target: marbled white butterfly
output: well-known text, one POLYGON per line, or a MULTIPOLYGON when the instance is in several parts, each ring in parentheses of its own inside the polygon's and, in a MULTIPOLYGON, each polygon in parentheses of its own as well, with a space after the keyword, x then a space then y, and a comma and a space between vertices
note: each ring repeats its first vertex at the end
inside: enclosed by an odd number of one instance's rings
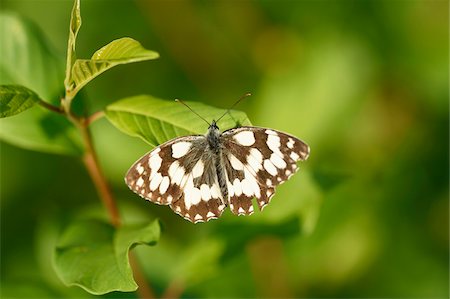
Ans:
POLYGON ((162 205, 169 205, 173 211, 190 221, 195 223, 208 221, 220 217, 227 205, 233 213, 239 215, 251 215, 254 211, 252 200, 255 197, 260 211, 270 202, 275 191, 275 187, 289 179, 298 169, 297 162, 307 160, 309 153, 309 146, 294 136, 271 129, 249 126, 235 128, 220 132, 216 121, 212 120, 206 135, 185 136, 173 139, 157 147, 139 159, 127 172, 125 180, 130 189, 142 197, 154 203, 162 205))

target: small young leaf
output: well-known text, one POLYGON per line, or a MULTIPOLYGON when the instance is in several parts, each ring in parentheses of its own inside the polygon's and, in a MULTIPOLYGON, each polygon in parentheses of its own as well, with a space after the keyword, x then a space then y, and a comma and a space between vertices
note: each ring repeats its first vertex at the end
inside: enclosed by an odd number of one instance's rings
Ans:
POLYGON ((130 292, 135 291, 138 287, 133 278, 133 274, 128 259, 128 252, 133 245, 140 244, 154 245, 159 239, 160 231, 159 222, 154 220, 151 224, 123 226, 117 229, 105 222, 98 220, 83 220, 73 224, 64 231, 57 245, 54 258, 54 267, 61 280, 68 286, 76 285, 93 294, 103 294, 114 291, 130 292))
POLYGON ((40 101, 39 97, 36 93, 25 87, 18 85, 0 85, 0 117, 2 118, 14 115, 26 110, 31 107, 36 103, 40 101))
POLYGON ((80 6, 80 0, 75 0, 74 5, 72 9, 70 25, 68 43, 67 53, 66 74, 65 81, 64 81, 66 89, 68 90, 72 87, 70 85, 72 81, 72 77, 71 76, 72 72, 72 68, 75 62, 76 58, 76 39, 77 35, 82 23, 81 19, 80 6))
MULTIPOLYGON (((141 95, 120 100, 106 107, 105 113, 108 120, 120 130, 129 135, 139 137, 151 145, 156 146, 168 140, 179 136, 191 134, 204 134, 207 130, 208 125, 200 118, 185 107, 174 101, 161 100, 148 95, 141 95)), ((229 115, 224 116, 217 125, 223 130, 228 129, 240 125, 252 125, 244 112, 232 110, 229 115)), ((220 117, 227 110, 212 107, 198 102, 186 102, 190 107, 200 115, 211 121, 220 117)))
POLYGON ((97 76, 107 70, 117 65, 155 59, 159 57, 159 53, 143 48, 141 44, 132 38, 125 37, 111 42, 94 53, 91 59, 77 59, 74 63, 71 76, 73 83, 70 92, 74 95, 85 85, 97 76))

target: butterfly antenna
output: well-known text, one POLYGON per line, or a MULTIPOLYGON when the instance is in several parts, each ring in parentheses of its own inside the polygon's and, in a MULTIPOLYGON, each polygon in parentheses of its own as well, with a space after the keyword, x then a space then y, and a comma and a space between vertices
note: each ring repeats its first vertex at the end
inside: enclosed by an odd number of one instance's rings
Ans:
POLYGON ((218 121, 222 118, 228 113, 244 99, 252 95, 252 94, 248 92, 243 95, 228 109, 216 122, 220 122, 218 121))
POLYGON ((192 109, 185 103, 181 100, 179 99, 175 99, 175 101, 180 103, 181 104, 185 106, 191 111, 203 120, 209 125, 211 124, 206 120, 206 119, 201 116, 196 112, 192 109))

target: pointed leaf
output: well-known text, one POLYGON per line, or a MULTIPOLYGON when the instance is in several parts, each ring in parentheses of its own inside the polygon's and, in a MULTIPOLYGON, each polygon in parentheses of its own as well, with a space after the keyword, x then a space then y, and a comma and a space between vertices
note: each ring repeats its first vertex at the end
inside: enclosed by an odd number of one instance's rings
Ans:
POLYGON ((0 117, 2 118, 14 115, 24 111, 32 107, 36 103, 40 101, 39 97, 36 93, 25 87, 18 85, 0 85, 0 117))
POLYGON ((72 77, 71 76, 72 72, 72 68, 75 62, 76 58, 76 38, 82 23, 81 19, 80 8, 80 0, 75 0, 73 8, 72 8, 70 25, 68 42, 67 59, 66 69, 65 86, 68 91, 71 87, 70 85, 72 81, 72 77))
POLYGON ((125 37, 120 39, 115 40, 100 49, 94 53, 91 59, 80 59, 76 60, 72 70, 72 75, 73 85, 71 91, 72 95, 76 94, 81 88, 100 74, 116 65, 148 60, 159 58, 159 53, 143 48, 141 44, 132 38, 125 37))
MULTIPOLYGON (((151 145, 155 146, 175 137, 191 134, 203 134, 207 131, 208 125, 200 118, 185 107, 174 101, 168 101, 159 99, 146 95, 141 95, 133 97, 126 98, 107 106, 105 113, 109 121, 120 130, 129 135, 139 137, 151 145)), ((244 112, 232 110, 231 115, 227 115, 222 118, 218 124, 222 130, 228 129, 240 125, 249 125, 251 124, 244 112)), ((213 107, 197 102, 186 102, 193 110, 204 117, 208 120, 218 119, 226 110, 213 107)))
POLYGON ((57 245, 54 260, 54 267, 61 280, 68 286, 76 285, 93 294, 103 294, 114 291, 130 292, 136 290, 138 286, 135 282, 128 258, 128 252, 133 245, 139 244, 154 245, 159 240, 160 230, 158 221, 154 221, 149 224, 124 226, 117 229, 105 222, 98 220, 83 220, 73 224, 64 231, 57 245))

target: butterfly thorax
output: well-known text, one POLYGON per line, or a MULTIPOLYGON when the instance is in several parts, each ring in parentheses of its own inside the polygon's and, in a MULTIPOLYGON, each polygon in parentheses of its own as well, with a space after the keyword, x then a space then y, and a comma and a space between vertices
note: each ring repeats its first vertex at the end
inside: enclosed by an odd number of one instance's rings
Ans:
POLYGON ((206 139, 207 139, 210 150, 214 152, 217 155, 221 154, 220 153, 221 148, 220 141, 220 132, 218 126, 217 126, 215 121, 213 120, 212 124, 209 126, 208 131, 206 135, 206 139))

